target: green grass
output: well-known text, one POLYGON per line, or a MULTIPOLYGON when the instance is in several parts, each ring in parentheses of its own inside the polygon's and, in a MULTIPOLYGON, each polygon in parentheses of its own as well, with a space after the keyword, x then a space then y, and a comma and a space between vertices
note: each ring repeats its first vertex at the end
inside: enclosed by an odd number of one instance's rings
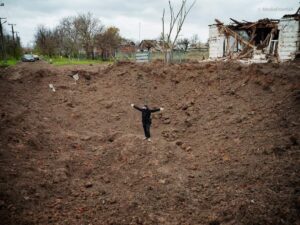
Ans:
POLYGON ((0 62, 0 66, 3 67, 12 66, 18 63, 19 61, 20 60, 12 59, 8 59, 6 62, 6 63, 3 61, 0 62))
POLYGON ((62 58, 58 57, 56 58, 44 58, 46 61, 56 66, 71 65, 84 65, 95 64, 108 63, 110 62, 105 62, 101 60, 97 60, 81 59, 74 59, 62 58))

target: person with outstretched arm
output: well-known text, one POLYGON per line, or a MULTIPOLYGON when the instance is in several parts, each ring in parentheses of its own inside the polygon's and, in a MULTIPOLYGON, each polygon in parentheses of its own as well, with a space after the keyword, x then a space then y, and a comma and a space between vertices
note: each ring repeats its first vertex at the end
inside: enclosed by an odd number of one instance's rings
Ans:
POLYGON ((141 107, 136 106, 133 104, 131 104, 131 108, 132 107, 142 112, 142 122, 144 131, 145 139, 146 140, 151 141, 150 137, 151 137, 150 133, 151 119, 151 113, 157 112, 159 111, 163 111, 164 109, 165 108, 161 108, 151 109, 146 105, 140 108, 141 107))

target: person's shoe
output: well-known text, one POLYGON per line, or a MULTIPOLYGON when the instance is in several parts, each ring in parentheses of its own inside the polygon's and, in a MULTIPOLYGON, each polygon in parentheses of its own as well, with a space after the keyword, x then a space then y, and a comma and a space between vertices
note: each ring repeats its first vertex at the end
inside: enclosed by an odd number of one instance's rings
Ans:
POLYGON ((143 140, 147 140, 149 138, 145 137, 143 140))
POLYGON ((148 142, 152 142, 152 141, 149 137, 147 140, 148 142))

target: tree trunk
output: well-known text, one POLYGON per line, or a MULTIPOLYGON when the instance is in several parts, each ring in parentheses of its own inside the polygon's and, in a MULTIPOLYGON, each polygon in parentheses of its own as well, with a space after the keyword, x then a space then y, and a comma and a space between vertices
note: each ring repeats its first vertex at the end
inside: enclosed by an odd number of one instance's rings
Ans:
POLYGON ((172 62, 173 56, 173 51, 171 49, 167 49, 165 53, 165 61, 168 65, 169 64, 172 62))

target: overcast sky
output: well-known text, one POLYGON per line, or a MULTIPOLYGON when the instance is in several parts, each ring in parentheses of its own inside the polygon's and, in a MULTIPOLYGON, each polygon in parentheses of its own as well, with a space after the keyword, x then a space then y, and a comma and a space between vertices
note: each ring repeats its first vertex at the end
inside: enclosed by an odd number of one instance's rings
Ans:
MULTIPOLYGON (((161 18, 163 8, 168 8, 168 0, 68 0, 0 0, 0 2, 6 5, 0 7, 0 17, 7 17, 8 23, 12 23, 17 24, 15 28, 18 32, 24 46, 26 46, 34 41, 34 34, 37 26, 43 24, 52 28, 58 24, 61 18, 69 16, 73 16, 79 13, 84 13, 91 12, 95 18, 99 18, 105 26, 117 26, 120 30, 122 36, 136 41, 139 40, 139 24, 141 24, 141 39, 150 39, 157 38, 161 32, 161 18)), ((190 38, 193 34, 197 34, 201 41, 206 41, 208 37, 208 25, 214 23, 214 19, 217 18, 224 22, 229 22, 230 17, 240 20, 254 21, 261 18, 279 18, 286 14, 291 14, 295 12, 299 6, 299 1, 295 0, 201 0, 197 0, 196 4, 189 15, 182 31, 182 37, 190 38)), ((180 4, 181 0, 171 0, 176 7, 180 4)), ((4 27, 8 32, 10 29, 5 23, 4 27)), ((192 0, 187 0, 190 4, 192 0)))

